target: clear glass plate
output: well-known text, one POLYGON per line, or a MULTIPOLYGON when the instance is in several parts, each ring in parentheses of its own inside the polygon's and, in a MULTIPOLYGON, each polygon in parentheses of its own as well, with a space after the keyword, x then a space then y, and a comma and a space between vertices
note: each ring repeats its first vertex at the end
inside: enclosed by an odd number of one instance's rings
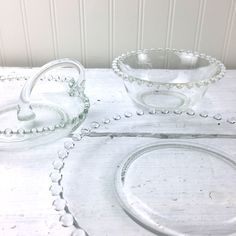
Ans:
POLYGON ((54 194, 57 200, 62 198, 66 200, 65 207, 58 209, 54 201, 54 207, 61 211, 62 219, 65 220, 64 213, 73 215, 76 228, 81 227, 91 236, 115 235, 146 236, 155 234, 160 235, 236 235, 236 172, 235 165, 236 157, 235 134, 235 118, 225 118, 218 114, 210 116, 205 113, 197 114, 192 111, 171 113, 164 111, 158 113, 150 112, 143 115, 137 115, 133 112, 122 115, 115 115, 109 119, 105 119, 100 122, 92 122, 87 118, 83 127, 92 127, 92 131, 85 134, 85 130, 80 130, 86 137, 75 139, 81 141, 69 145, 70 139, 65 142, 65 148, 70 154, 65 158, 58 154, 59 159, 62 165, 60 171, 62 178, 57 185, 62 187, 59 192, 61 195, 54 194))
POLYGON ((234 190, 236 185, 236 163, 232 161, 233 158, 222 152, 208 147, 204 145, 198 145, 186 142, 175 142, 167 141, 163 143, 154 143, 141 148, 130 154, 120 166, 116 178, 116 189, 119 199, 124 210, 143 225, 156 233, 160 232, 172 235, 230 235, 235 233, 236 223, 236 191, 234 190))

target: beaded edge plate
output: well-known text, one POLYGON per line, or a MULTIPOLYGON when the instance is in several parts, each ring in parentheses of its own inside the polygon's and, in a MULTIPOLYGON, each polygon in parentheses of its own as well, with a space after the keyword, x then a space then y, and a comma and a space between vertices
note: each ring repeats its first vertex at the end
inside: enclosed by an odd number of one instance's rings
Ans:
MULTIPOLYGON (((53 202, 53 206, 55 210, 60 212, 61 218, 60 216, 60 221, 64 227, 74 227, 71 235, 88 235, 86 229, 82 229, 79 224, 78 221, 71 211, 63 194, 63 185, 62 181, 63 175, 63 168, 67 157, 69 156, 70 150, 74 148, 76 142, 82 140, 85 136, 90 136, 92 132, 96 130, 102 125, 109 125, 112 120, 118 121, 122 119, 122 115, 115 114, 111 119, 107 118, 103 119, 102 122, 93 121, 90 126, 86 128, 82 128, 79 133, 73 134, 71 140, 65 142, 63 149, 58 151, 57 157, 53 163, 53 170, 50 176, 52 183, 50 190, 52 195, 55 196, 55 200, 53 202)), ((192 109, 185 112, 177 110, 172 113, 178 116, 184 113, 188 116, 198 116, 203 119, 208 118, 212 119, 218 122, 228 123, 230 125, 235 125, 236 121, 234 117, 227 119, 223 119, 221 115, 217 114, 213 116, 209 116, 206 112, 199 113, 195 113, 192 109)), ((170 112, 166 110, 159 111, 151 110, 145 114, 143 110, 138 110, 135 115, 130 112, 123 113, 126 119, 132 118, 133 116, 154 115, 158 113, 158 112, 165 116, 170 112)), ((170 233, 170 235, 176 235, 171 233, 170 233)))

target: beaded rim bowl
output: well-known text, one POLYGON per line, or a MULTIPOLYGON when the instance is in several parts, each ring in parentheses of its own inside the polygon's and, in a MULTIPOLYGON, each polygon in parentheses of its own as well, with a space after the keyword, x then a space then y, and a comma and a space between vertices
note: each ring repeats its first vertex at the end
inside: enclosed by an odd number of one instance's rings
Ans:
POLYGON ((180 89, 185 88, 199 87, 206 86, 215 82, 223 78, 225 74, 225 67, 222 62, 212 57, 202 53, 195 52, 188 50, 181 50, 166 48, 167 49, 161 48, 157 48, 159 49, 141 49, 143 50, 132 51, 122 54, 113 60, 112 65, 113 71, 120 77, 125 81, 134 82, 135 82, 140 85, 143 84, 149 87, 152 86, 162 86, 167 88, 171 88, 171 87, 180 89), (154 52, 167 52, 177 54, 184 54, 194 56, 203 59, 205 59, 209 64, 213 64, 217 65, 218 71, 214 75, 209 78, 197 81, 191 82, 175 82, 177 83, 168 82, 150 81, 139 78, 128 74, 122 71, 120 65, 123 61, 129 57, 143 53, 154 52))

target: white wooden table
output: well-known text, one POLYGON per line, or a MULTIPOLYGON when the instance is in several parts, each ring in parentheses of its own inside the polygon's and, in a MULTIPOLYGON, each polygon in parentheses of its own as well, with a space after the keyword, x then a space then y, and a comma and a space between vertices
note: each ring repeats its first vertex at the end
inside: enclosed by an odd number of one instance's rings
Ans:
MULTIPOLYGON (((52 204, 53 198, 49 192, 50 182, 49 176, 52 163, 55 158, 56 152, 63 142, 63 140, 59 140, 52 144, 21 152, 6 152, 0 151, 0 235, 3 236, 13 235, 22 236, 28 235, 32 236, 59 235, 69 235, 70 229, 62 227, 58 220, 59 214, 53 209, 52 204)), ((121 114, 134 108, 133 104, 126 93, 121 80, 108 69, 88 69, 86 75, 87 82, 86 85, 86 93, 90 99, 91 105, 88 119, 95 120, 99 118, 108 117, 116 113, 121 114)), ((236 71, 228 71, 224 79, 218 83, 210 87, 205 97, 195 108, 197 110, 207 110, 213 113, 227 114, 230 118, 230 114, 236 114, 235 100, 236 98, 236 71)), ((10 69, 4 69, 4 73, 14 70, 15 72, 22 69, 10 69)), ((17 91, 12 88, 13 93, 17 91)))

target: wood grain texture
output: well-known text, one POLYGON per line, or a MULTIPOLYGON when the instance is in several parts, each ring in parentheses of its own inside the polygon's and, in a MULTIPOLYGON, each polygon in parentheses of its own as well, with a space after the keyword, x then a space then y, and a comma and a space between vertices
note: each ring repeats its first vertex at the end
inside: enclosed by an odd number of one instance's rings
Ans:
POLYGON ((51 17, 50 2, 47 0, 37 1, 31 0, 27 0, 29 1, 25 1, 26 15, 28 26, 29 40, 31 49, 33 66, 42 65, 47 62, 56 58, 55 47, 54 42, 55 44, 55 36, 53 36, 53 33, 51 17))
POLYGON ((213 56, 218 58, 222 58, 222 53, 224 42, 224 36, 226 32, 228 16, 230 8, 230 0, 220 1, 222 0, 207 0, 206 3, 205 10, 203 18, 202 30, 200 39, 199 48, 200 51, 206 52, 213 56))
POLYGON ((127 51, 128 50, 134 50, 138 48, 137 41, 138 22, 139 5, 139 1, 137 0, 130 1, 122 0, 115 0, 114 3, 114 37, 113 35, 114 43, 114 56, 117 56, 123 52, 127 51))
MULTIPOLYGON (((72 227, 62 227, 59 218, 61 213, 57 212, 53 209, 52 202, 55 198, 52 197, 49 190, 51 184, 49 175, 52 170, 52 163, 55 159, 58 150, 63 147, 63 139, 57 142, 20 152, 6 152, 0 151, 0 187, 1 191, 0 200, 0 235, 7 236, 25 235, 40 236, 51 235, 55 236, 62 235, 71 235, 72 227)), ((87 121, 89 125, 93 120, 101 121, 105 117, 111 118, 116 114, 123 114, 127 111, 135 112, 137 109, 128 97, 122 82, 111 70, 93 69, 87 69, 86 74, 88 79, 86 85, 86 93, 89 97, 91 105, 87 121)), ((206 95, 195 108, 197 111, 207 110, 211 114, 221 113, 225 119, 227 117, 235 116, 236 112, 235 107, 235 100, 236 82, 235 84, 236 71, 227 71, 225 78, 217 84, 210 86, 206 95), (217 94, 221 94, 221 96, 214 96, 217 94)), ((127 127, 127 123, 121 123, 126 119, 122 118, 116 125, 112 123, 111 127, 119 128, 121 124, 126 124, 126 132, 136 130, 140 127, 138 123, 127 127)), ((1 70, 1 74, 8 74, 14 72, 22 74, 25 69, 13 68, 6 68, 1 70)), ((8 86, 10 95, 19 93, 16 86, 12 83, 5 83, 0 86, 8 86)), ((6 97, 4 93, 0 93, 0 101, 3 102, 6 97)), ((154 119, 158 132, 164 132, 158 124, 154 119)), ((132 220, 127 217, 130 224, 133 224, 135 228, 139 228, 132 220)), ((146 130, 153 130, 153 125, 146 126, 146 130)), ((140 227, 139 232, 148 232, 140 227)), ((182 122, 177 122, 179 126, 184 127, 182 122)), ((228 152, 227 146, 222 147, 218 148, 224 148, 228 152)), ((97 218, 98 212, 92 216, 97 218)), ((230 146, 229 138, 226 143, 230 146)), ((77 165, 79 160, 74 159, 77 165)), ((98 228, 102 229, 101 225, 97 225, 98 228)), ((231 147, 235 148, 235 142, 231 147)), ((118 235, 130 235, 122 233, 118 235)), ((56 90, 52 87, 52 92, 56 90)), ((109 152, 114 152, 111 148, 109 152)), ((76 188, 75 193, 79 193, 76 188)), ((224 127, 217 126, 219 129, 224 127)), ((81 180, 77 177, 76 181, 81 180)), ((78 202, 80 208, 82 205, 78 202)), ((89 150, 94 154, 93 150, 89 150)), ((105 162, 101 162, 103 166, 105 162)), ((166 128, 163 122, 163 127, 166 128)), ((102 144, 100 146, 102 151, 102 144)), ((189 118, 190 122, 193 121, 189 118)))
POLYGON ((49 61, 56 58, 70 57, 78 59, 87 67, 110 67, 112 59, 123 52, 140 48, 150 48, 167 47, 191 49, 212 55, 223 61, 228 68, 236 68, 236 49, 234 45, 236 32, 236 0, 154 0, 103 0, 99 1, 91 0, 57 0, 45 0, 39 1, 27 0, 12 0, 6 1, 0 0, 1 15, 0 20, 0 66, 40 66, 49 61))
POLYGON ((5 59, 6 65, 13 66, 13 65, 18 66, 25 66, 29 65, 28 60, 27 53, 27 49, 25 37, 24 26, 21 9, 20 1, 15 0, 11 0, 6 2, 1 0, 0 5, 1 12, 0 17, 0 26, 2 46, 5 53, 5 59))
POLYGON ((109 0, 102 0, 98 1, 94 0, 85 0, 84 5, 86 28, 86 51, 87 67, 91 67, 96 64, 99 67, 105 67, 109 65, 109 23, 108 25, 109 19, 109 0))
POLYGON ((193 50, 194 48, 194 42, 196 35, 196 29, 198 17, 198 10, 200 1, 190 0, 179 0, 181 1, 176 1, 175 14, 174 13, 173 24, 173 30, 172 41, 171 46, 175 48, 187 48, 193 50))
POLYGON ((163 0, 146 0, 144 5, 144 9, 143 34, 143 48, 161 47, 165 47, 166 38, 167 32, 168 19, 169 1, 163 0))
POLYGON ((228 34, 226 37, 226 44, 224 49, 224 53, 225 57, 224 60, 227 65, 232 68, 235 67, 236 55, 235 45, 236 39, 236 1, 234 0, 232 0, 231 10, 231 14, 229 15, 228 30, 228 34))
POLYGON ((57 30, 58 50, 58 56, 61 58, 68 57, 68 55, 81 61, 82 63, 82 41, 81 32, 80 9, 80 5, 78 0, 70 0, 70 4, 66 4, 65 5, 64 0, 57 0, 59 1, 54 1, 55 13, 55 18, 57 30), (75 45, 72 48, 71 45, 75 45))

